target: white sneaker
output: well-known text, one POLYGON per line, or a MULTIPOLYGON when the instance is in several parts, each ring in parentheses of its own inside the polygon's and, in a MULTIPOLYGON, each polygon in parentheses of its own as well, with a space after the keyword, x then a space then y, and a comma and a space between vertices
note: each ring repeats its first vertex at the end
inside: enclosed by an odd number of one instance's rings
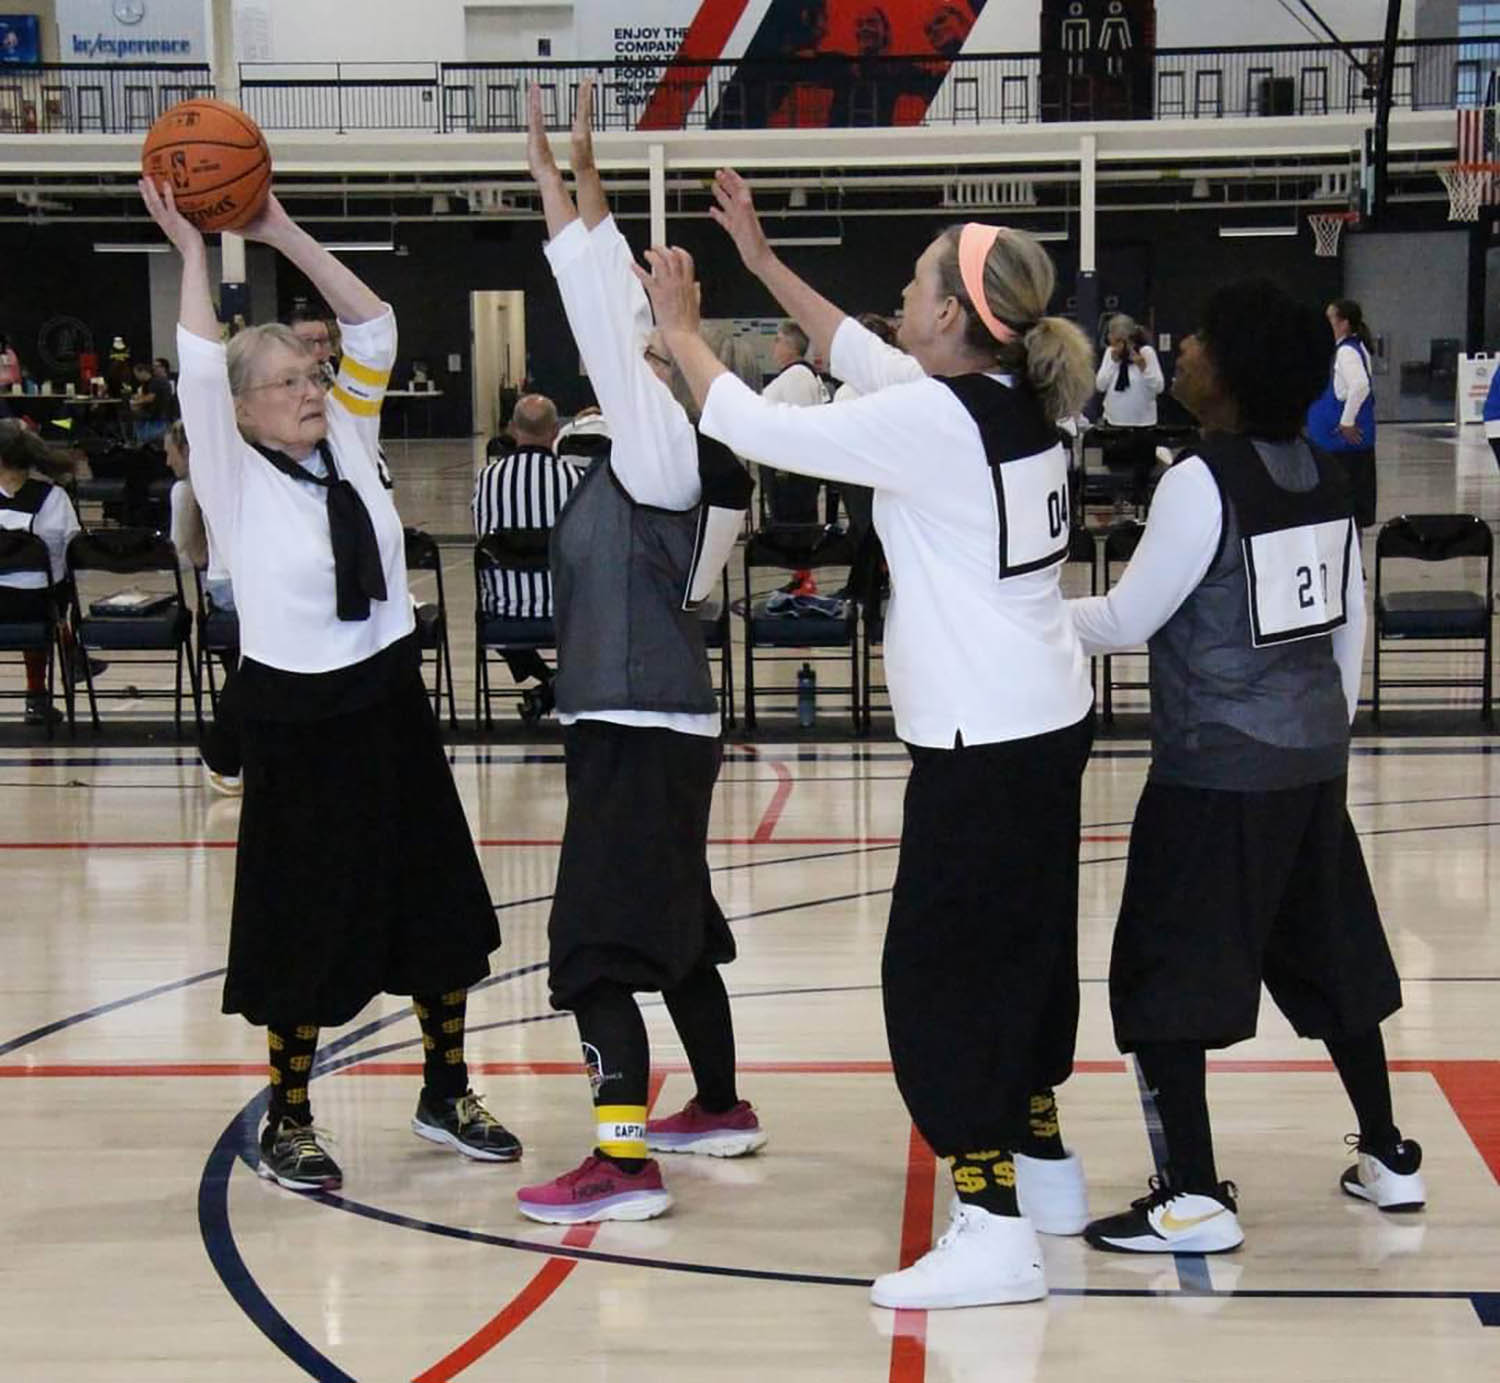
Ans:
POLYGON ((217 794, 228 797, 236 797, 241 796, 243 791, 242 778, 237 775, 224 775, 217 773, 205 765, 205 771, 207 783, 210 789, 217 794))
POLYGON ((1025 1218, 994 1215, 977 1206, 957 1203, 952 1213, 949 1227, 931 1250, 909 1268, 877 1277, 869 1294, 874 1305, 895 1309, 943 1309, 1033 1301, 1045 1298, 1047 1290, 1042 1257, 1034 1226, 1025 1218))
POLYGON ((1419 1212, 1426 1204, 1426 1189, 1420 1170, 1422 1155, 1421 1146, 1413 1140, 1400 1140, 1388 1156, 1383 1157, 1359 1148, 1356 1164, 1343 1172, 1340 1185, 1345 1194, 1372 1202, 1381 1210, 1393 1213, 1419 1212))
POLYGON ((1237 1218, 1236 1192, 1232 1183, 1222 1181, 1213 1194, 1179 1192, 1153 1175, 1148 1195, 1133 1202, 1130 1210, 1092 1222, 1083 1233, 1088 1244, 1103 1251, 1145 1253, 1220 1253, 1239 1247, 1244 1237, 1237 1218))
POLYGON ((1021 1215, 1031 1220, 1038 1233, 1056 1236, 1074 1236, 1082 1233, 1089 1221, 1087 1190, 1081 1159, 1072 1153, 1061 1159, 1040 1159, 1017 1153, 1014 1157, 1017 1181, 1017 1194, 1021 1215))

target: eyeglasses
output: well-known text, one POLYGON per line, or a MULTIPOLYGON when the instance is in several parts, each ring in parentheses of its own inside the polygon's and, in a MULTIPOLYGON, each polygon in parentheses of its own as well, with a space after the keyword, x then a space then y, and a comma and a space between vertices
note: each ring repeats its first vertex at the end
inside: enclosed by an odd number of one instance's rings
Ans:
POLYGON ((249 387, 249 391, 268 390, 276 391, 288 397, 299 397, 310 386, 322 394, 328 387, 328 380, 321 368, 304 372, 291 373, 249 387))

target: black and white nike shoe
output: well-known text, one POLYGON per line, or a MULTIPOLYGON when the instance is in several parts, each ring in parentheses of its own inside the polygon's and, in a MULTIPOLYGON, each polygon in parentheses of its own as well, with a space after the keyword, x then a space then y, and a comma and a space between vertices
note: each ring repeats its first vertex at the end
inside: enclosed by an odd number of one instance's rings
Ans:
POLYGON ((1226 1180, 1209 1193, 1180 1191, 1158 1176, 1151 1177, 1149 1194, 1133 1202, 1129 1210, 1091 1222, 1084 1230, 1084 1239, 1094 1248, 1110 1252, 1149 1253, 1222 1253, 1239 1247, 1244 1238, 1237 1216, 1236 1187, 1226 1180))
POLYGON ((1425 1185, 1420 1173, 1422 1150, 1416 1140, 1402 1139, 1387 1149, 1366 1148, 1355 1135, 1350 1138, 1357 1152, 1357 1161, 1341 1176, 1341 1188, 1348 1195, 1369 1201, 1382 1210, 1391 1213, 1415 1212, 1423 1209, 1426 1201, 1425 1185))

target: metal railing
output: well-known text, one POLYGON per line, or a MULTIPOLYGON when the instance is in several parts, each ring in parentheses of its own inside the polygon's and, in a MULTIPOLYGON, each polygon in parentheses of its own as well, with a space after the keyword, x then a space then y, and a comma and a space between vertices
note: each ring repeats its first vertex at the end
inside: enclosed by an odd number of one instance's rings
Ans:
MULTIPOLYGON (((570 124, 581 81, 592 76, 597 90, 594 121, 596 129, 821 128, 1316 115, 1373 112, 1380 44, 1372 42, 1343 47, 1331 44, 1209 49, 1140 49, 1112 55, 1018 53, 864 59, 835 56, 791 59, 648 63, 494 63, 241 65, 241 98, 247 110, 267 129, 483 131, 514 132, 524 128, 526 89, 540 84, 550 126, 570 124)), ((1440 109, 1495 99, 1500 46, 1497 39, 1410 40, 1397 45, 1392 96, 1398 109, 1440 109)))
MULTIPOLYGON (((926 126, 1137 119, 1189 119, 1365 113, 1374 110, 1378 43, 1208 49, 1140 49, 1111 54, 1029 53, 861 59, 849 57, 657 63, 247 63, 240 66, 240 103, 270 131, 518 131, 525 126, 525 94, 533 81, 541 86, 550 125, 570 124, 583 78, 595 79, 595 128, 656 130, 926 126)), ((0 133, 139 133, 176 100, 214 93, 209 67, 199 64, 0 64, 0 133)), ((1397 45, 1393 90, 1396 109, 1442 109, 1500 99, 1499 38, 1411 40, 1397 45)))
POLYGON ((193 97, 215 95, 210 68, 203 64, 0 64, 0 135, 23 133, 142 133, 170 106, 193 97))

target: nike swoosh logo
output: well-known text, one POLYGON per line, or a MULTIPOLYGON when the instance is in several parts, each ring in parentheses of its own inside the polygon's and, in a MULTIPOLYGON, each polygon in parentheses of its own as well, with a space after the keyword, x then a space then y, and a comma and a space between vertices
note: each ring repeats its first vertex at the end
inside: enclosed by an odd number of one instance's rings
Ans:
POLYGON ((1176 1218, 1169 1210, 1163 1213, 1161 1221, 1161 1228, 1168 1232, 1180 1232, 1204 1223, 1225 1213, 1225 1209, 1221 1208, 1207 1214, 1181 1219, 1176 1218))

